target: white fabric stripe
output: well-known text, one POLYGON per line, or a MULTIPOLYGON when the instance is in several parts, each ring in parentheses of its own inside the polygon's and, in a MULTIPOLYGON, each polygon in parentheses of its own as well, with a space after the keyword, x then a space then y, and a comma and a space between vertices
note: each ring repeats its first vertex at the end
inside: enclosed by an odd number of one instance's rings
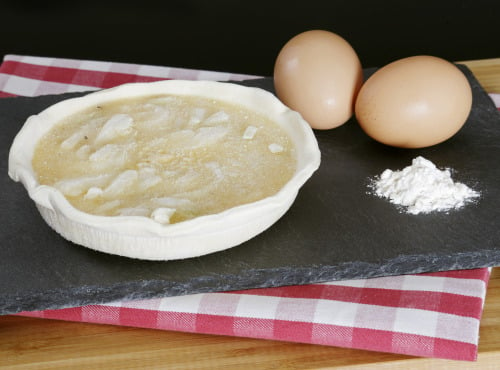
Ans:
POLYGON ((99 87, 93 87, 80 85, 70 84, 69 85, 65 85, 67 86, 67 91, 65 92, 75 92, 92 91, 96 91, 102 89, 99 87))
POLYGON ((27 57, 15 54, 8 54, 3 56, 3 61, 21 61, 23 57, 24 58, 27 57))
POLYGON ((122 307, 138 309, 145 310, 155 311, 158 310, 158 307, 161 303, 161 298, 155 298, 151 299, 135 300, 123 302, 122 307))
POLYGON ((270 296, 256 296, 241 294, 234 316, 238 317, 247 318, 255 318, 257 317, 263 319, 275 319, 276 317, 277 308, 281 299, 282 298, 270 296))
POLYGON ((449 278, 444 281, 444 292, 448 293, 457 294, 473 297, 484 298, 487 287, 487 283, 481 280, 474 280, 453 278, 449 278))
POLYGON ((99 71, 104 72, 129 73, 131 69, 137 69, 136 74, 142 76, 165 78, 175 78, 175 74, 182 74, 186 72, 198 73, 198 79, 215 80, 223 81, 232 80, 240 80, 258 78, 259 76, 243 74, 236 74, 224 72, 199 70, 182 68, 177 68, 149 65, 141 65, 128 63, 96 61, 90 60, 83 60, 59 58, 54 58, 31 56, 22 56, 10 54, 5 56, 3 60, 12 61, 43 66, 48 66, 68 68, 75 68, 83 70, 99 71))
POLYGON ((398 309, 397 307, 393 307, 364 304, 357 304, 357 312, 355 320, 353 327, 360 328, 364 328, 376 330, 393 331, 394 321, 395 321, 398 309))
POLYGON ((99 306, 116 307, 122 307, 124 303, 125 302, 119 301, 114 301, 116 302, 111 302, 99 304, 99 306))
POLYGON ((42 57, 32 56, 25 56, 9 54, 4 57, 5 62, 6 61, 13 61, 31 64, 43 66, 48 66, 52 65, 53 58, 42 57))
POLYGON ((428 291, 449 293, 473 297, 483 297, 486 285, 482 280, 476 279, 466 279, 446 277, 428 276, 407 276, 404 285, 402 286, 402 290, 417 291, 428 291))
POLYGON ((176 312, 191 313, 195 314, 199 312, 200 303, 204 296, 203 292, 199 294, 195 294, 183 296, 171 297, 167 297, 162 299, 158 308, 158 311, 164 311, 176 312))
POLYGON ((155 66, 145 65, 141 65, 138 70, 138 74, 143 76, 147 76, 161 78, 170 78, 171 75, 172 77, 172 68, 170 67, 155 66))
POLYGON ((446 278, 441 277, 421 276, 407 276, 401 288, 403 290, 416 291, 445 292, 444 286, 446 280, 451 278, 445 277, 446 278))
POLYGON ((380 306, 324 300, 319 300, 312 323, 390 331, 453 340, 468 343, 477 344, 477 334, 479 326, 479 319, 423 310, 404 308, 391 308, 380 306), (394 315, 394 322, 382 319, 391 315, 392 311, 394 315), (360 321, 359 316, 362 310, 364 319, 360 321))
POLYGON ((393 325, 393 331, 432 337, 439 337, 439 333, 437 333, 437 328, 439 316, 439 313, 434 311, 428 311, 408 308, 406 309, 399 309, 397 310, 393 325))
POLYGON ((12 75, 0 74, 0 84, 5 77, 3 85, 2 91, 16 95, 33 97, 34 96, 52 94, 56 94, 68 92, 87 91, 92 91, 100 88, 86 86, 44 81, 12 75))
POLYGON ((0 82, 1 90, 4 92, 17 95, 28 96, 35 96, 36 93, 40 85, 41 81, 33 79, 30 79, 13 75, 7 75, 0 72, 0 82))
POLYGON ((47 66, 67 68, 72 68, 96 71, 100 71, 105 72, 109 71, 110 67, 112 63, 108 62, 101 61, 83 60, 63 58, 56 58, 33 56, 22 56, 13 54, 9 54, 4 57, 4 61, 14 61, 22 63, 31 64, 41 66, 47 66))
POLYGON ((207 80, 228 81, 230 80, 235 81, 239 81, 243 80, 260 78, 260 76, 243 74, 238 74, 222 72, 203 70, 199 72, 198 79, 201 80, 207 80))
MULTIPOLYGON (((180 296, 167 297, 153 300, 159 301, 158 307, 153 310, 164 312, 172 312, 191 313, 195 314, 199 313, 200 302, 201 302, 205 294, 201 293, 199 294, 195 294, 180 296)), ((151 309, 147 299, 135 303, 133 308, 146 310, 151 309)), ((112 302, 100 304, 100 306, 117 307, 125 307, 127 301, 116 301, 112 302)), ((130 303, 128 303, 129 307, 130 303)))
POLYGON ((493 94, 494 93, 490 94, 489 94, 491 98, 495 104, 495 105, 498 109, 500 106, 500 94, 495 94, 497 93, 493 94))
POLYGON ((479 328, 479 320, 472 318, 437 312, 405 308, 398 308, 393 328, 393 331, 403 333, 426 336, 457 341, 466 343, 477 344, 478 339, 477 335, 479 328))
POLYGON ((105 62, 91 61, 84 60, 83 62, 82 60, 78 69, 90 71, 107 72, 111 70, 112 68, 113 63, 109 62, 105 62))
MULTIPOLYGON (((487 285, 482 280, 432 276, 422 276, 406 275, 400 289, 406 291, 417 291, 440 292, 482 298, 487 285)), ((337 281, 321 283, 323 285, 332 285, 362 288, 368 288, 367 282, 370 281, 369 288, 384 289, 392 289, 392 280, 396 277, 390 276, 378 278, 353 280, 337 281)))
POLYGON ((314 315, 311 321, 317 324, 324 324, 341 326, 354 327, 357 311, 360 305, 356 303, 328 300, 319 300, 314 315))
POLYGON ((166 67, 147 65, 141 65, 138 71, 139 75, 152 77, 165 78, 176 78, 190 72, 195 75, 197 80, 204 80, 225 81, 232 80, 237 81, 242 80, 259 78, 259 76, 242 74, 235 74, 224 72, 200 70, 182 68, 166 67))
POLYGON ((453 315, 444 313, 440 313, 436 332, 437 332, 439 338, 454 340, 467 343, 471 343, 477 345, 479 341, 479 334, 480 320, 473 318, 453 315))
POLYGON ((200 71, 198 77, 199 80, 213 80, 226 81, 231 79, 233 74, 229 73, 220 72, 208 71, 200 71))
POLYGON ((387 289, 401 290, 406 278, 406 275, 398 275, 400 276, 383 277, 376 279, 366 279, 365 288, 374 288, 378 289, 382 285, 387 289))
MULTIPOLYGON (((299 312, 294 316, 288 316, 287 320, 301 322, 378 330, 385 330, 400 333, 432 337, 474 344, 478 342, 479 319, 438 312, 409 308, 388 307, 347 302, 317 299, 315 310, 310 320, 305 320, 299 312)), ((296 303, 299 308, 302 302, 310 303, 311 299, 304 299, 268 296, 259 296, 239 294, 239 301, 233 317, 276 320, 278 305, 284 303, 291 304, 296 303)), ((205 296, 212 293, 204 293, 184 296, 162 298, 159 304, 158 311, 169 312, 190 313, 195 314, 200 313, 200 304, 205 296)), ((123 302, 105 303, 101 306, 120 307, 125 307, 123 302)), ((146 304, 141 306, 137 304, 135 308, 144 309, 152 309, 146 304)), ((216 315, 225 315, 215 309, 209 313, 216 315)))

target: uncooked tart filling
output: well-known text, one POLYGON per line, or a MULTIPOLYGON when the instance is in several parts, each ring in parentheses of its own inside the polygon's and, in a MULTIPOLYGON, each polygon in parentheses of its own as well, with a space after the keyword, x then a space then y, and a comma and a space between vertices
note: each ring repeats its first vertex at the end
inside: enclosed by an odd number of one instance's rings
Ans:
POLYGON ((214 214, 233 207, 262 199, 279 191, 294 174, 296 163, 293 145, 284 130, 272 121, 245 108, 206 98, 159 95, 130 100, 121 100, 97 106, 69 117, 52 128, 37 144, 32 163, 40 184, 52 186, 60 190, 74 207, 88 213, 107 216, 145 216, 164 224, 179 222, 203 215, 214 214))

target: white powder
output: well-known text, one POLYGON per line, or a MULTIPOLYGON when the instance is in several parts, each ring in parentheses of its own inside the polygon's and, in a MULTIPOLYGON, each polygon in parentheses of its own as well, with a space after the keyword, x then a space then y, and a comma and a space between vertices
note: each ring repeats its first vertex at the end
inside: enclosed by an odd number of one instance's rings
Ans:
POLYGON ((462 207, 467 203, 480 196, 479 192, 473 190, 462 183, 454 182, 449 169, 440 170, 430 161, 420 156, 412 160, 412 165, 405 168, 399 171, 394 171, 387 169, 378 177, 373 180, 371 186, 377 196, 389 199, 391 203, 404 207, 407 212, 411 214, 427 213, 435 211, 448 211, 452 209, 457 209, 462 207))

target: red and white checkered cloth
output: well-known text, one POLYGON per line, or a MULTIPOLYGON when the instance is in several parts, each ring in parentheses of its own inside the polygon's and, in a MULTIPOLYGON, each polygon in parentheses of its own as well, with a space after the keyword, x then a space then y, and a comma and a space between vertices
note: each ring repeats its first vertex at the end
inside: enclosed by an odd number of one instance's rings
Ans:
MULTIPOLYGON (((438 358, 473 361, 477 356, 479 326, 490 270, 478 269, 344 281, 296 286, 216 293, 209 293, 127 302, 113 302, 107 304, 33 312, 24 312, 19 315, 55 319, 236 336, 319 344, 438 358)), ((183 79, 239 80, 257 77, 216 72, 154 66, 12 55, 6 55, 0 67, 0 96, 31 96, 106 88, 128 82, 150 81, 169 78, 183 79)), ((499 96, 491 96, 500 104, 499 96)))

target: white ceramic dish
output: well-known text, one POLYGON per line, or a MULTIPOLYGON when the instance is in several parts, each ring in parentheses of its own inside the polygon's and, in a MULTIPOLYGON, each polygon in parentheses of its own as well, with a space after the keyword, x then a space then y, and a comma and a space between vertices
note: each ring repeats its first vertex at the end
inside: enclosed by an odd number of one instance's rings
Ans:
POLYGON ((9 153, 9 174, 12 179, 22 183, 45 221, 63 237, 75 243, 99 251, 134 258, 150 260, 170 260, 199 256, 230 248, 246 241, 267 229, 287 211, 294 201, 300 189, 320 165, 320 152, 313 131, 300 115, 286 107, 272 94, 261 89, 220 82, 171 80, 158 82, 128 84, 60 102, 29 118, 15 138, 9 153), (172 225, 162 225, 147 217, 129 216, 109 217, 92 215, 78 210, 69 203, 61 192, 53 187, 39 184, 31 164, 36 143, 49 130, 63 118, 90 106, 119 99, 145 96, 154 94, 170 94, 208 97, 243 106, 271 118, 286 130, 296 148, 297 167, 294 175, 279 192, 274 195, 252 203, 235 207, 217 214, 202 216, 172 225))

